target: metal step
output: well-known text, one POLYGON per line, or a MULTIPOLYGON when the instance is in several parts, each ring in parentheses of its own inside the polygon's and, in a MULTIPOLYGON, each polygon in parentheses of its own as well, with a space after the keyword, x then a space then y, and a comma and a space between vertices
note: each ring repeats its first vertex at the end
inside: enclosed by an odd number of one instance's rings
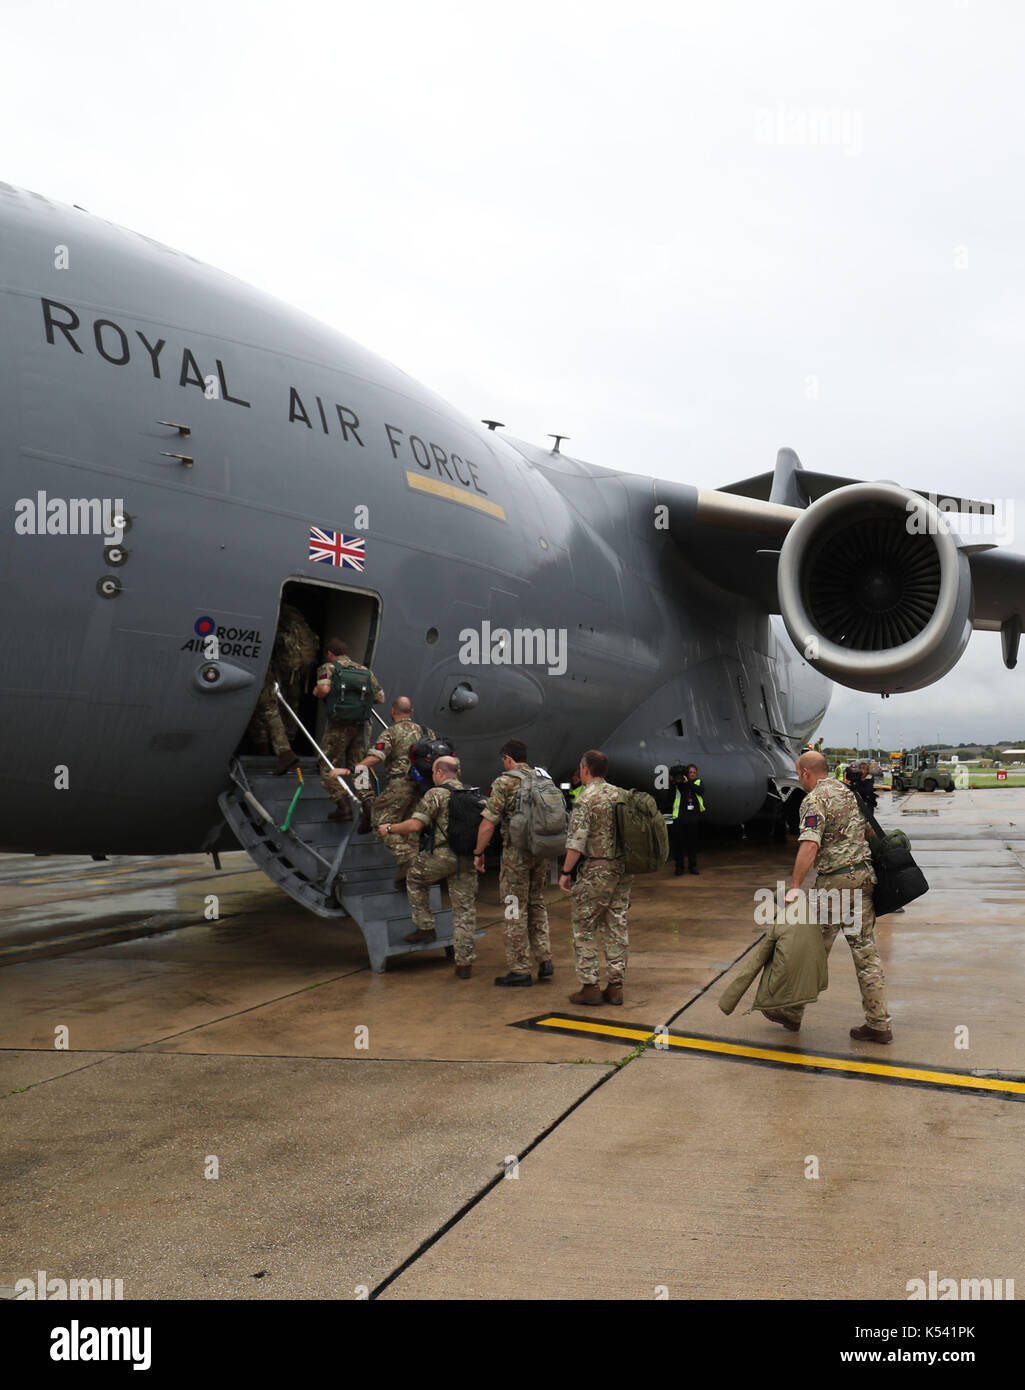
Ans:
POLYGON ((405 892, 393 889, 396 867, 393 857, 375 836, 356 836, 356 819, 344 822, 329 821, 331 801, 321 784, 315 759, 302 759, 303 791, 296 804, 288 832, 280 829, 298 785, 294 771, 280 778, 273 774, 276 758, 243 757, 230 764, 231 785, 219 798, 220 807, 237 839, 264 873, 295 900, 320 917, 340 919, 349 916, 361 928, 373 972, 384 971, 388 958, 420 951, 445 949, 450 955, 453 941, 452 910, 441 910, 441 886, 432 887, 429 902, 435 921, 436 940, 431 943, 409 943, 402 939, 414 929, 405 892))

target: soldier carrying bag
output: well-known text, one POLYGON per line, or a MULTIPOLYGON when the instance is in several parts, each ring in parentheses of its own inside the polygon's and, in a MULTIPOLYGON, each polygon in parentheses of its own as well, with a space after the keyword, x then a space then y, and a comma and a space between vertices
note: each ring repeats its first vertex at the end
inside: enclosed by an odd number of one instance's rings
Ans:
POLYGON ((657 871, 665 864, 669 856, 668 835, 663 817, 653 797, 637 790, 624 790, 615 806, 615 817, 619 851, 624 857, 624 873, 637 874, 657 871))
POLYGON ((884 832, 860 796, 855 792, 861 812, 873 833, 869 835, 868 841, 877 882, 873 892, 873 907, 876 918, 892 913, 909 902, 925 894, 929 888, 927 880, 910 853, 910 841, 903 831, 884 832))

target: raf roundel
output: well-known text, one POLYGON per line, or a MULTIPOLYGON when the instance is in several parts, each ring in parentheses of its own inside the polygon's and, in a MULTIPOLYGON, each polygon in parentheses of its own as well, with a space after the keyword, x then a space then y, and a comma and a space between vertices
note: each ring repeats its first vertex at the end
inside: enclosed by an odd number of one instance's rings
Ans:
POLYGON ((198 636, 207 636, 211 634, 215 631, 216 624, 212 618, 208 616, 201 616, 195 621, 194 630, 198 636))

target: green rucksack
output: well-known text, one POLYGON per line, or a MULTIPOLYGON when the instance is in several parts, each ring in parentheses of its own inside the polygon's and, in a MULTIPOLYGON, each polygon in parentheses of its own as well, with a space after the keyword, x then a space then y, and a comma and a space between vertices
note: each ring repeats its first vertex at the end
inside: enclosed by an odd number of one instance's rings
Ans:
POLYGON ((625 859, 624 870, 628 875, 658 871, 666 862, 669 855, 668 836, 663 816, 651 795, 635 790, 623 790, 615 808, 615 816, 619 850, 625 859))
POLYGON ((328 719, 355 722, 362 722, 368 719, 374 702, 374 695, 371 674, 366 667, 346 667, 334 661, 331 678, 331 686, 326 702, 328 719))
POLYGON ((547 774, 541 775, 536 768, 531 774, 516 768, 505 775, 515 776, 521 781, 515 808, 509 820, 509 842, 512 847, 523 850, 538 858, 561 858, 565 852, 568 827, 568 814, 562 793, 547 774))

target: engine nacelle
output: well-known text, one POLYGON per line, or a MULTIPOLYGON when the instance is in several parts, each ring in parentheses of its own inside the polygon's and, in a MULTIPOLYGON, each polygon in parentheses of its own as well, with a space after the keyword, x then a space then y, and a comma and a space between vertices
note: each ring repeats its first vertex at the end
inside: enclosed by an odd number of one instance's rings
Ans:
POLYGON ((921 497, 891 483, 860 483, 835 490, 811 505, 792 526, 780 551, 778 587, 782 617, 792 641, 806 660, 828 678, 853 689, 882 694, 916 690, 937 681, 958 662, 972 633, 972 579, 968 560, 942 513, 921 497))

